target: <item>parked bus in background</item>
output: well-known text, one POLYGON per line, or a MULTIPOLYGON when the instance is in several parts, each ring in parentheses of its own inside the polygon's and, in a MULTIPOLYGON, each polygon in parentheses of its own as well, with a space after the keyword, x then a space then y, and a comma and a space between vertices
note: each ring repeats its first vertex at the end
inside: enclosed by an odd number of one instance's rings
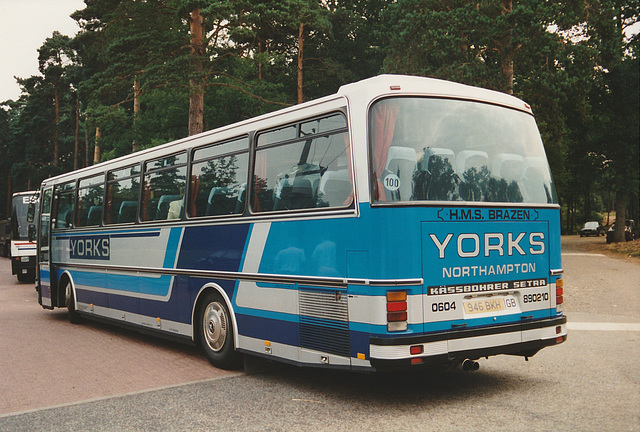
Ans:
POLYGON ((36 245, 35 238, 29 240, 29 224, 27 220, 27 212, 32 200, 36 199, 38 191, 27 191, 13 194, 11 202, 10 218, 0 222, 0 253, 11 258, 12 274, 16 274, 19 281, 26 281, 35 279, 36 257, 36 245))
POLYGON ((11 227, 9 218, 4 220, 0 220, 0 256, 8 257, 10 253, 11 227))
POLYGON ((504 353, 526 357, 566 340, 560 245, 560 210, 542 143, 529 105, 505 94, 429 78, 383 75, 341 87, 338 93, 43 181, 40 193, 37 290, 43 308, 67 307, 71 322, 86 317, 103 319, 199 344, 212 364, 226 369, 237 364, 239 354, 251 354, 294 364, 370 371, 449 363, 477 367, 476 359, 504 353))

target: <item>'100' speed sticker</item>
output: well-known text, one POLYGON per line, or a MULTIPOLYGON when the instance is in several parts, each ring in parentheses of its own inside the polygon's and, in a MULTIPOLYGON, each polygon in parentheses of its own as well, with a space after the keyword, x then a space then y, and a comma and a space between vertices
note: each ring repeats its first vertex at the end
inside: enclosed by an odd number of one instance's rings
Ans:
POLYGON ((394 191, 398 190, 400 186, 400 180, 398 176, 394 174, 389 174, 384 178, 383 182, 384 186, 387 190, 394 191))

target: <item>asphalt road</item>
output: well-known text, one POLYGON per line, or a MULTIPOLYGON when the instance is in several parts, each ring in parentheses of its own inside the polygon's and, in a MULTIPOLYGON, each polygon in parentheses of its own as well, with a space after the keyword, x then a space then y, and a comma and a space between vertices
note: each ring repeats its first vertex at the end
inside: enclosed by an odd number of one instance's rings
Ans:
POLYGON ((445 431, 509 431, 528 430, 631 431, 640 429, 640 260, 585 253, 584 243, 604 239, 563 238, 563 266, 565 270, 565 310, 569 318, 569 338, 565 344, 543 350, 527 362, 520 358, 501 356, 481 360, 479 372, 434 370, 418 374, 365 375, 302 369, 253 361, 248 372, 224 372, 211 367, 196 349, 95 323, 74 326, 65 322, 64 312, 43 311, 36 303, 32 285, 20 285, 8 274, 8 261, 0 258, 0 368, 4 371, 0 383, 0 431, 48 430, 163 431, 179 430, 268 431, 436 430, 445 431))

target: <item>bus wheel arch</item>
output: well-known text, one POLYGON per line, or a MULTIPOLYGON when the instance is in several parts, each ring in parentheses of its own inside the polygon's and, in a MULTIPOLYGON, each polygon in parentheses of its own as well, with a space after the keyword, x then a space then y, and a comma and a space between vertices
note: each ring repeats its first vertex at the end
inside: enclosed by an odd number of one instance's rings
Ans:
POLYGON ((193 312, 193 338, 203 351, 211 364, 222 369, 234 369, 240 366, 241 355, 236 351, 237 341, 237 327, 234 313, 227 295, 218 285, 208 284, 203 287, 198 295, 193 312))
POLYGON ((67 308, 69 321, 74 324, 80 323, 81 319, 80 315, 77 311, 76 293, 74 284, 71 276, 68 272, 64 272, 60 278, 58 285, 58 306, 67 308))

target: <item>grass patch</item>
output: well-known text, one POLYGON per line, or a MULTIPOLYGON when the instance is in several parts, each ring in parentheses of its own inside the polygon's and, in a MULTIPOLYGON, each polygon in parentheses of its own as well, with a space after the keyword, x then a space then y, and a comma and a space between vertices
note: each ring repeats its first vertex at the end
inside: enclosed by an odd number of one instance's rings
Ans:
POLYGON ((636 258, 640 258, 640 240, 635 240, 635 241, 616 243, 612 243, 604 246, 610 252, 621 254, 636 258))

